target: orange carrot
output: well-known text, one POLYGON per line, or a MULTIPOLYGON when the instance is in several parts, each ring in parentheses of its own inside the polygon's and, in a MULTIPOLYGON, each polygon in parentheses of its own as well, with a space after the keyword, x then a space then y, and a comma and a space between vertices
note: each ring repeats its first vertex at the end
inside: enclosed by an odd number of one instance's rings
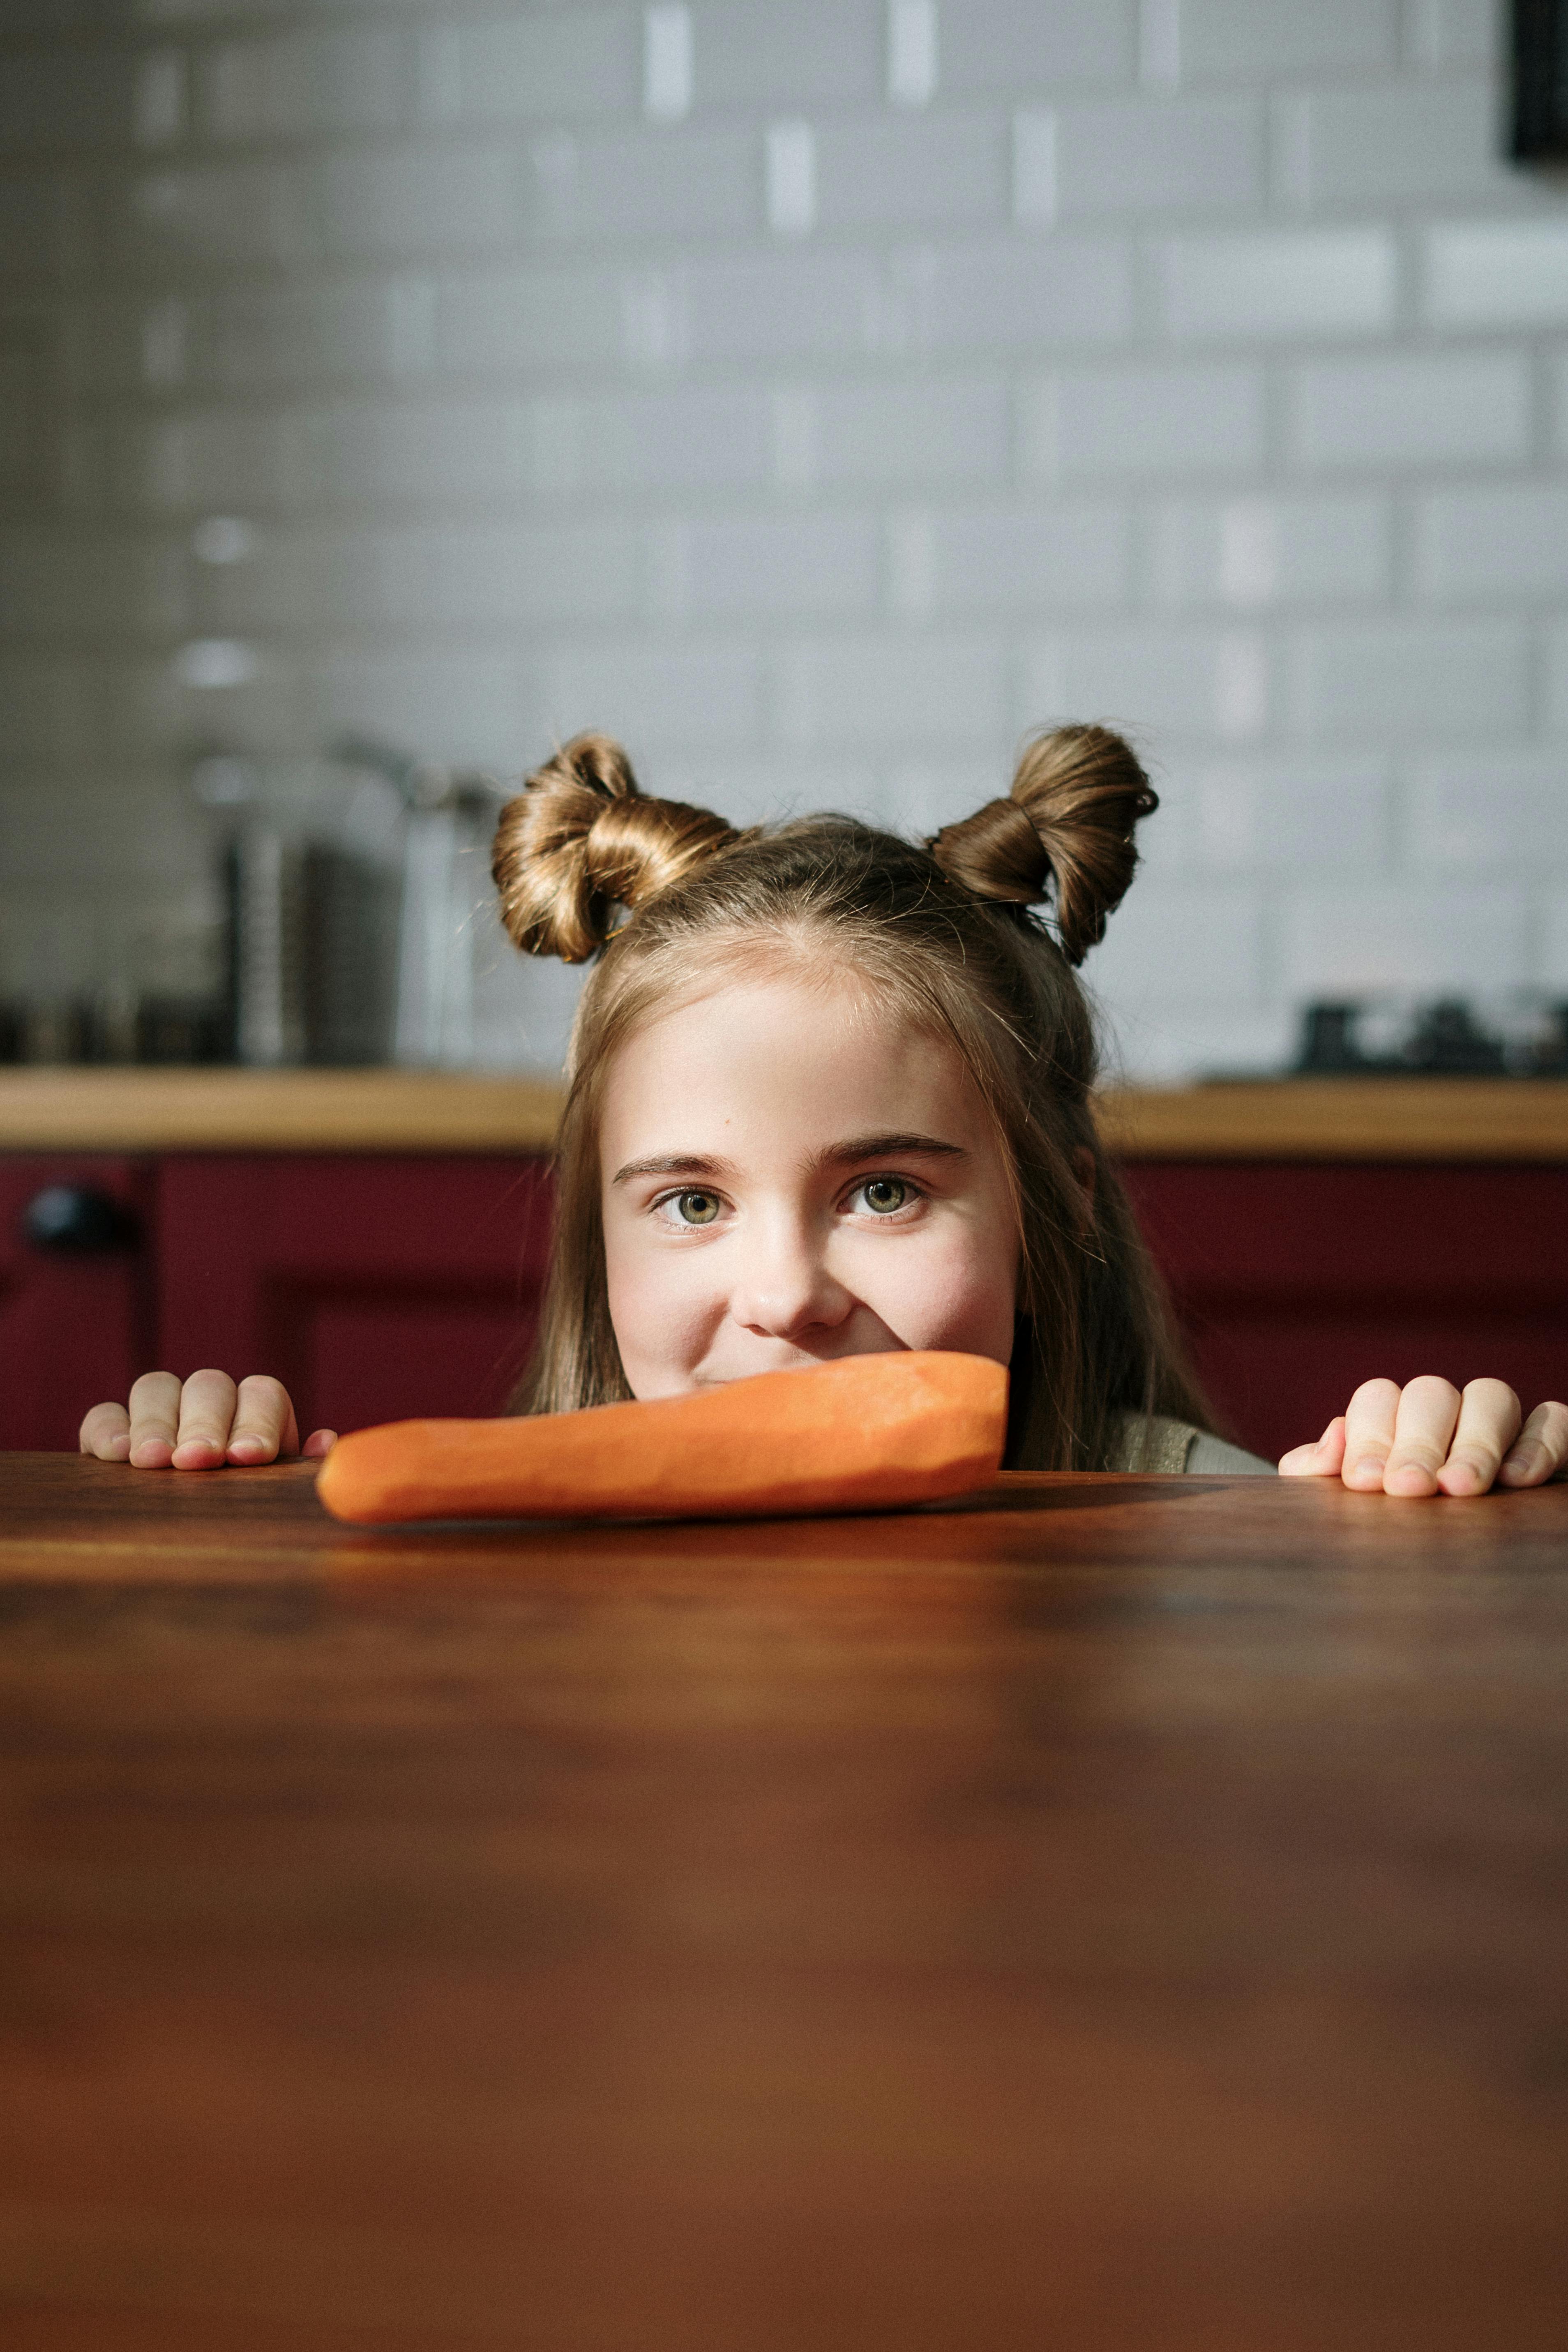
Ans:
POLYGON ((362 1431, 341 1439, 319 1472, 318 1494, 335 1517, 355 1522, 473 1517, 669 1518, 818 1514, 892 1507, 952 1496, 984 1483, 998 1471, 1005 1442, 1008 1374, 994 1360, 955 1353, 909 1351, 856 1356, 806 1370, 764 1374, 668 1400, 623 1403, 547 1416, 485 1421, 414 1421, 362 1431))

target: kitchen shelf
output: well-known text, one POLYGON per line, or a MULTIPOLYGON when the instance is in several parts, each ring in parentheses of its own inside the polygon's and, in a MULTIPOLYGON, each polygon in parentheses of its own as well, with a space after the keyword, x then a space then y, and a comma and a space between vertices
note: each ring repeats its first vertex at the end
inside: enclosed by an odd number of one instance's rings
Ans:
POLYGON ((1213 1084, 1169 1089, 1128 1089, 1101 1097, 1100 1127, 1112 1149, 1129 1160, 1494 1162, 1568 1162, 1568 1081, 1522 1078, 1323 1078, 1213 1084))
MULTIPOLYGON (((0 1068, 0 1149, 15 1151, 501 1153, 542 1151, 552 1140, 563 1094, 557 1083, 515 1076, 391 1070, 104 1069, 0 1068)), ((1568 1162, 1568 1082, 1552 1080, 1318 1078, 1109 1090, 1100 1100, 1100 1125, 1113 1149, 1128 1160, 1568 1162)))
POLYGON ((541 1150, 552 1143, 563 1094, 558 1085, 521 1077, 384 1069, 296 1070, 28 1067, 0 1070, 0 1149, 164 1153, 188 1151, 468 1153, 541 1150))

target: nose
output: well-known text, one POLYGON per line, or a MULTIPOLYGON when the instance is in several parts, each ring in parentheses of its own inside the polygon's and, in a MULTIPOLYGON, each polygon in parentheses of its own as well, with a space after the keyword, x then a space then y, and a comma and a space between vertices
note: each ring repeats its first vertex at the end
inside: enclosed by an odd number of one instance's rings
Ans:
POLYGON ((802 1221, 792 1219, 760 1222, 748 1236, 731 1294, 731 1315, 737 1323, 762 1336, 797 1341, 814 1329, 833 1328, 844 1322, 855 1307, 854 1297, 828 1268, 824 1243, 802 1221))

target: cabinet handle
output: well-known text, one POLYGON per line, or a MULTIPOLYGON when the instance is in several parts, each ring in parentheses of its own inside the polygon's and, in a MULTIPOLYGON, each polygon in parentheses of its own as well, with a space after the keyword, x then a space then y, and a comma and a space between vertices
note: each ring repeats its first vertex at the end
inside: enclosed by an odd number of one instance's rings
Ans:
POLYGON ((88 1255, 133 1248, 140 1239, 140 1223, 126 1204, 89 1186, 52 1185, 36 1194, 23 1213, 22 1228, 25 1238, 35 1248, 53 1254, 88 1255))

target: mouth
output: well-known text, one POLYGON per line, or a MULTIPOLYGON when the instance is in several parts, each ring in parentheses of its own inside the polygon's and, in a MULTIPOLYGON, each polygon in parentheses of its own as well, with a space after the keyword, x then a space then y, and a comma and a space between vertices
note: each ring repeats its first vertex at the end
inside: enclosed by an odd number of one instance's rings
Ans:
POLYGON ((737 1381, 779 1371, 805 1370, 862 1354, 908 1351, 906 1343, 891 1339, 880 1346, 850 1345, 826 1349, 818 1353, 797 1350, 784 1358, 749 1364, 744 1370, 723 1374, 701 1371, 694 1376, 692 1386, 697 1389, 716 1388, 733 1384, 737 1381))

